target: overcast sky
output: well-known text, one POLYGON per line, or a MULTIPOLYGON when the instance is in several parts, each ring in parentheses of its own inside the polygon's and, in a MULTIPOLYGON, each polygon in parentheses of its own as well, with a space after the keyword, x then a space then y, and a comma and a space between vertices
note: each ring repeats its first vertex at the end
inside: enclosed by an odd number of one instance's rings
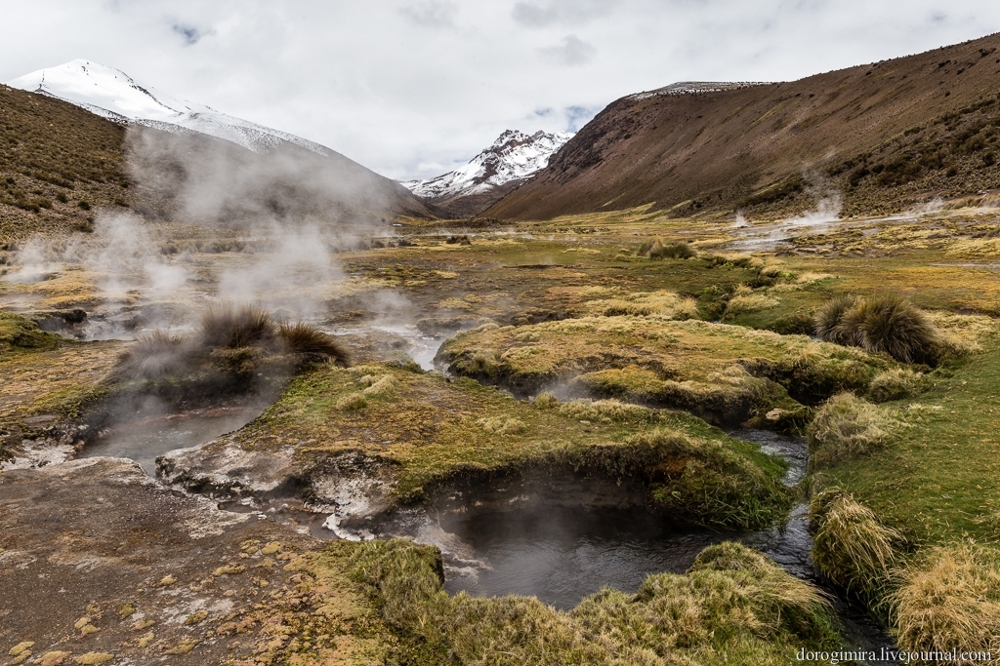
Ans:
POLYGON ((617 97, 682 81, 785 81, 842 67, 914 53, 1000 31, 1000 2, 989 0, 755 0, 379 0, 372 2, 333 0, 0 0, 0 82, 80 57, 121 69, 138 81, 177 97, 206 104, 224 112, 320 142, 383 174, 395 178, 432 177, 468 160, 506 129, 573 131, 617 97))

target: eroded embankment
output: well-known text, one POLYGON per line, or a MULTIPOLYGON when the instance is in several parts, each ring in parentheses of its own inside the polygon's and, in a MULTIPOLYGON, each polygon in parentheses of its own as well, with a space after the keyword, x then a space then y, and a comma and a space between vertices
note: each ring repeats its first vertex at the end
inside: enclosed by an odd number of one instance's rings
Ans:
POLYGON ((370 516, 372 522, 392 511, 418 505, 441 512, 470 511, 478 504, 488 510, 502 502, 533 501, 575 501, 596 506, 644 506, 680 522, 744 529, 765 526, 783 518, 791 504, 791 494, 780 482, 786 466, 781 460, 761 453, 755 445, 730 439, 721 431, 692 416, 609 401, 560 403, 550 398, 527 403, 469 380, 454 381, 414 368, 377 364, 346 369, 323 365, 295 379, 280 399, 261 416, 239 431, 194 451, 176 453, 159 462, 164 478, 192 489, 249 494, 294 494, 317 506, 331 507, 339 525, 370 516))

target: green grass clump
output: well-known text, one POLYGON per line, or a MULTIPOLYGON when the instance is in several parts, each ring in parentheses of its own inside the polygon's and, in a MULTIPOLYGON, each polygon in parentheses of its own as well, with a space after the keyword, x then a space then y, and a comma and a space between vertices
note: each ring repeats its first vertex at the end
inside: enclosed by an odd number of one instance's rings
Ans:
MULTIPOLYGON (((690 522, 732 529, 744 529, 771 524, 781 519, 791 507, 792 497, 775 479, 745 458, 717 441, 696 441, 675 432, 653 430, 630 438, 625 443, 626 461, 646 458, 645 467, 659 477, 653 491, 654 502, 669 515, 690 522)), ((607 456, 603 466, 612 470, 623 463, 607 456)), ((611 452, 598 449, 594 451, 606 454, 611 452)))
POLYGON ((876 374, 893 364, 887 359, 858 350, 814 341, 804 336, 784 336, 771 332, 695 320, 679 321, 637 316, 581 317, 520 327, 486 325, 458 335, 444 343, 438 356, 456 374, 508 389, 517 395, 528 396, 551 385, 566 384, 570 390, 587 397, 612 398, 654 406, 689 410, 713 422, 734 424, 747 420, 755 410, 764 413, 775 407, 796 408, 798 401, 813 405, 837 392, 848 390, 863 391, 876 374))
POLYGON ((59 338, 53 334, 41 331, 36 323, 24 317, 9 312, 0 312, 0 351, 15 349, 44 349, 54 347, 59 338))
POLYGON ((198 334, 199 345, 210 348, 225 348, 234 349, 271 344, 276 336, 276 328, 267 311, 253 305, 234 306, 228 303, 211 305, 201 317, 198 334))
POLYGON ((989 546, 964 543, 931 548, 912 566, 900 572, 899 586, 891 598, 897 632, 896 639, 901 649, 911 651, 946 651, 953 650, 991 652, 995 655, 1000 646, 1000 552, 989 546))
POLYGON ((852 340, 846 329, 841 326, 841 322, 845 314, 857 305, 857 298, 849 295, 837 295, 819 308, 814 318, 815 329, 816 335, 825 341, 840 344, 851 344, 852 340))
POLYGON ((925 374, 916 372, 908 368, 894 368, 882 372, 875 376, 869 385, 867 397, 874 402, 879 403, 915 397, 930 388, 931 382, 925 374))
POLYGON ((874 605, 878 605, 886 592, 892 569, 898 562, 896 550, 902 543, 901 535, 896 531, 880 523, 872 511, 837 487, 822 492, 812 499, 809 509, 810 527, 814 539, 813 559, 820 571, 835 584, 864 598, 874 605))
POLYGON ((735 543, 726 543, 703 550, 686 574, 651 574, 634 595, 608 588, 585 599, 571 612, 560 612, 530 597, 475 598, 463 593, 449 598, 441 588, 440 562, 435 551, 400 539, 351 545, 357 552, 351 578, 365 587, 378 615, 399 637, 399 658, 410 664, 493 664, 499 666, 584 664, 606 666, 625 664, 788 664, 801 646, 828 649, 841 644, 828 603, 816 588, 789 575, 764 556, 735 543))
POLYGON ((662 259, 666 258, 679 259, 687 259, 697 256, 697 252, 686 242, 677 242, 669 243, 665 242, 660 237, 643 244, 637 251, 637 255, 647 257, 651 259, 662 259))
POLYGON ((313 363, 331 361, 339 365, 345 366, 349 365, 349 358, 347 353, 344 349, 332 336, 328 335, 305 323, 282 323, 278 326, 277 335, 278 339, 286 345, 289 352, 297 356, 305 363, 313 363))
POLYGON ((810 468, 817 469, 834 466, 844 461, 865 456, 885 445, 897 422, 882 409, 850 393, 845 393, 832 397, 817 412, 806 432, 811 455, 810 468))
POLYGON ((192 336, 184 337, 157 331, 137 339, 123 356, 112 379, 122 383, 139 383, 142 391, 182 395, 186 391, 194 394, 216 392, 248 392, 270 383, 281 383, 293 372, 307 366, 328 361, 342 365, 348 362, 346 351, 332 337, 304 323, 275 323, 270 313, 253 305, 236 306, 225 303, 211 306, 202 316, 198 328, 192 336))
POLYGON ((900 295, 887 294, 854 299, 847 296, 838 297, 821 308, 816 317, 816 331, 818 336, 829 342, 861 347, 872 353, 885 353, 897 360, 906 363, 936 363, 940 354, 940 336, 935 326, 925 314, 900 295))

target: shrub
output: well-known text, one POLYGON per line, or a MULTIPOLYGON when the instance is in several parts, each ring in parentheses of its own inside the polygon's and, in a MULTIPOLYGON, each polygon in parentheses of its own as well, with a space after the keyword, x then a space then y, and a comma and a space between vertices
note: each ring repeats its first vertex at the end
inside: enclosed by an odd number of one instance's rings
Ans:
POLYGON ((199 331, 200 341, 203 346, 210 348, 227 348, 234 349, 260 345, 273 342, 276 332, 270 316, 265 310, 252 305, 234 306, 230 304, 211 305, 201 319, 199 331))
POLYGON ((661 238, 657 238, 644 244, 639 248, 637 254, 641 256, 645 256, 651 259, 661 259, 665 258, 684 259, 695 257, 697 253, 687 242, 665 243, 661 238))
POLYGON ((348 365, 348 355, 332 336, 322 332, 309 325, 299 322, 294 324, 283 323, 278 326, 277 337, 285 344, 289 352, 299 357, 302 363, 313 363, 332 361, 338 365, 344 366, 348 365))
POLYGON ((995 549, 972 544, 956 544, 931 548, 918 564, 900 572, 900 585, 890 599, 895 617, 898 647, 910 651, 945 651, 957 648, 966 651, 991 651, 995 654, 1000 647, 1000 555, 995 549))
POLYGON ((120 379, 157 379, 185 371, 187 364, 185 357, 184 341, 180 337, 158 330, 150 334, 138 337, 124 354, 114 375, 120 379))
POLYGON ((926 375, 919 373, 907 368, 896 368, 883 371, 875 376, 870 383, 868 391, 868 398, 874 402, 878 403, 914 397, 927 390, 931 384, 926 375))
POLYGON ((823 340, 840 344, 858 346, 872 353, 886 353, 902 363, 936 363, 939 353, 939 333, 927 315, 901 296, 889 294, 857 299, 845 296, 835 298, 822 307, 816 316, 816 333, 823 340))
POLYGON ((807 439, 811 455, 810 467, 821 468, 835 465, 843 461, 866 455, 885 445, 895 421, 882 409, 850 393, 842 393, 831 398, 818 410, 814 419, 807 429, 807 439))
POLYGON ((838 488, 834 488, 818 494, 809 505, 810 530, 814 537, 813 558, 818 569, 836 585, 865 597, 876 604, 882 598, 890 578, 890 572, 896 561, 894 546, 902 541, 898 532, 881 524, 871 511, 838 488))

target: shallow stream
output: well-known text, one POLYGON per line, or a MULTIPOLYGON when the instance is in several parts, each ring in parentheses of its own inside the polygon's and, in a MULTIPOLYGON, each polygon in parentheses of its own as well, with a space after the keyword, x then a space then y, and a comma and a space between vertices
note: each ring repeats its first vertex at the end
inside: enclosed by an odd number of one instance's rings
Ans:
POLYGON ((93 457, 100 456, 129 458, 138 462, 149 475, 155 476, 156 470, 155 462, 156 458, 172 450, 201 445, 222 435, 239 429, 261 413, 265 407, 249 407, 245 406, 192 411, 179 414, 163 414, 141 417, 116 426, 103 433, 81 453, 79 457, 93 457))

